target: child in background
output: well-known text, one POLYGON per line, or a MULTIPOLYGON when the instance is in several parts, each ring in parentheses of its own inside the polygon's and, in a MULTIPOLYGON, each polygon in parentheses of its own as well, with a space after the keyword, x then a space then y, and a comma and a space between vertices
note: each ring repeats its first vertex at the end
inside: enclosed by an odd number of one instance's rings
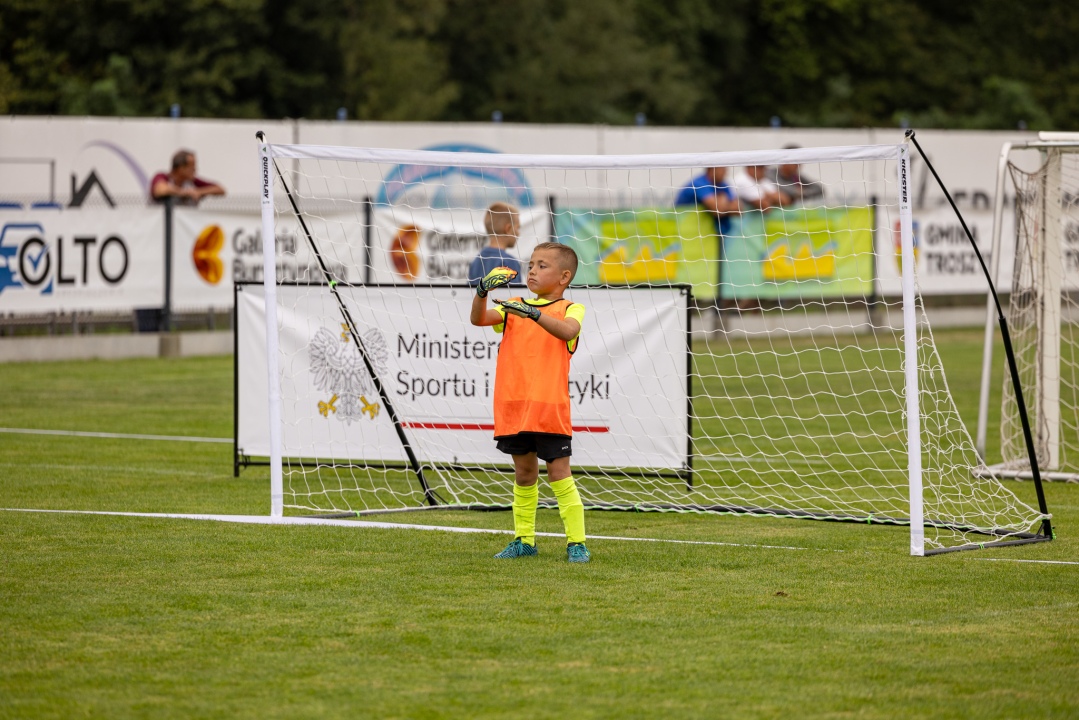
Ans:
POLYGON ((476 284, 496 268, 504 267, 514 271, 515 275, 520 274, 520 261, 509 252, 517 243, 520 224, 519 214, 516 208, 504 202, 496 202, 489 206, 484 217, 484 224, 488 237, 488 243, 472 261, 469 268, 469 284, 476 284))

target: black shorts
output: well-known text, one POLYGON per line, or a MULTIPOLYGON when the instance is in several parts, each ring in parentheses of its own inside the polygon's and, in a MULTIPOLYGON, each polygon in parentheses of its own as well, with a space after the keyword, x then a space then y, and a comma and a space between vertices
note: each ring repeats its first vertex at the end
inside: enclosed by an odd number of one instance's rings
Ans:
POLYGON ((503 453, 514 455, 522 455, 535 452, 539 458, 546 462, 563 457, 568 457, 572 455, 572 437, 565 435, 529 432, 523 432, 515 435, 496 438, 496 448, 503 453))

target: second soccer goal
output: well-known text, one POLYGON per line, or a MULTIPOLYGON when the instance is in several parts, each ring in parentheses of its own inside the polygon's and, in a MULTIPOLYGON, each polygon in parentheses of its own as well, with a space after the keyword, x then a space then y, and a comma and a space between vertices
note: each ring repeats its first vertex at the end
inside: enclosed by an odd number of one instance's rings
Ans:
MULTIPOLYGON (((1051 480, 1079 481, 1079 133, 1041 133, 1037 141, 1004 144, 1000 158, 994 215, 993 266, 999 276, 1006 252, 1011 263, 1008 315, 1021 385, 1029 392, 1028 405, 1037 461, 1044 477, 1051 480), (1005 203, 1009 201, 1015 216, 1014 237, 1003 237, 1005 203)), ((1021 428, 1013 386, 1005 372, 1001 397, 1000 462, 989 469, 999 477, 1030 478, 1032 471, 1021 428)), ((978 450, 986 456, 994 326, 991 317, 987 322, 977 437, 978 450)), ((998 277, 997 282, 1010 280, 998 277)))

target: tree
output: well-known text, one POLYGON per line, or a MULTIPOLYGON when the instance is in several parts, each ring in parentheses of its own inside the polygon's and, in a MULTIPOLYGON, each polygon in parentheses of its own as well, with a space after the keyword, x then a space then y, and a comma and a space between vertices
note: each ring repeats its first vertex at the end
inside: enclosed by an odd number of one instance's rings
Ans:
POLYGON ((905 119, 920 126, 996 128, 1073 128, 1079 119, 1079 56, 1070 49, 1079 29, 1079 4, 1057 0, 1032 0, 1023 6, 1022 22, 1016 22, 1015 3, 1000 0, 640 0, 311 0, 9 0, 0 6, 0 112, 46 114, 164 115, 177 102, 187 116, 331 118, 344 106, 352 118, 387 120, 487 120, 496 109, 508 120, 524 122, 631 123, 639 112, 660 124, 763 125, 775 114, 786 124, 810 126, 896 125, 905 119))
POLYGON ((447 108, 459 95, 457 83, 449 76, 444 42, 439 41, 438 30, 446 12, 445 0, 370 0, 362 3, 350 3, 346 11, 340 38, 344 97, 358 119, 397 120, 438 120, 445 116, 447 108))

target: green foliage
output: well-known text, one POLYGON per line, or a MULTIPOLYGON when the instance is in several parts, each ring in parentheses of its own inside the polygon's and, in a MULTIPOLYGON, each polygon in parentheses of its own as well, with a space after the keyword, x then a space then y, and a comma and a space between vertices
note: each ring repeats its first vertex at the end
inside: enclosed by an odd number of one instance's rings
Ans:
POLYGON ((10 111, 11 101, 15 91, 16 84, 16 80, 7 63, 0 62, 0 114, 6 114, 10 111))
POLYGON ((990 129, 1022 126, 1034 130, 1053 130, 1054 125, 1049 113, 1036 99, 1031 87, 1026 82, 991 76, 982 83, 981 92, 976 95, 978 99, 970 114, 954 119, 946 109, 936 106, 920 112, 900 111, 896 113, 896 119, 908 121, 912 127, 935 127, 948 126, 969 129, 990 129))
POLYGON ((448 77, 445 46, 438 41, 438 31, 447 9, 445 0, 374 0, 349 7, 341 29, 340 46, 344 72, 342 89, 346 106, 352 108, 356 118, 368 120, 439 120, 458 95, 457 83, 448 77))
POLYGON ((384 120, 487 120, 496 109, 510 122, 632 123, 640 111, 654 124, 763 125, 776 115, 787 125, 826 126, 893 125, 905 120, 920 126, 1073 129, 1079 121, 1079 56, 1069 50, 1079 29, 1079 5, 1061 0, 1035 0, 1023 6, 1022 23, 1015 20, 1015 4, 1001 0, 819 0, 588 0, 501 0, 493 4, 456 0, 200 0, 182 4, 159 0, 10 0, 0 7, 0 113, 43 114, 163 115, 174 102, 189 116, 331 118, 341 106, 354 118, 384 120))
POLYGON ((455 75, 462 78, 462 100, 453 107, 453 117, 464 120, 486 119, 497 109, 509 121, 629 123, 641 111, 676 122, 684 122, 698 95, 682 65, 674 61, 674 50, 669 44, 649 44, 637 34, 637 18, 618 0, 597 0, 585 3, 525 0, 486 4, 456 0, 446 28, 451 49, 450 61, 455 75))
POLYGON ((137 88, 130 59, 119 55, 112 55, 107 60, 104 76, 96 80, 90 80, 84 76, 73 76, 62 81, 59 90, 59 100, 61 113, 67 115, 130 116, 138 114, 135 102, 137 95, 137 88))

